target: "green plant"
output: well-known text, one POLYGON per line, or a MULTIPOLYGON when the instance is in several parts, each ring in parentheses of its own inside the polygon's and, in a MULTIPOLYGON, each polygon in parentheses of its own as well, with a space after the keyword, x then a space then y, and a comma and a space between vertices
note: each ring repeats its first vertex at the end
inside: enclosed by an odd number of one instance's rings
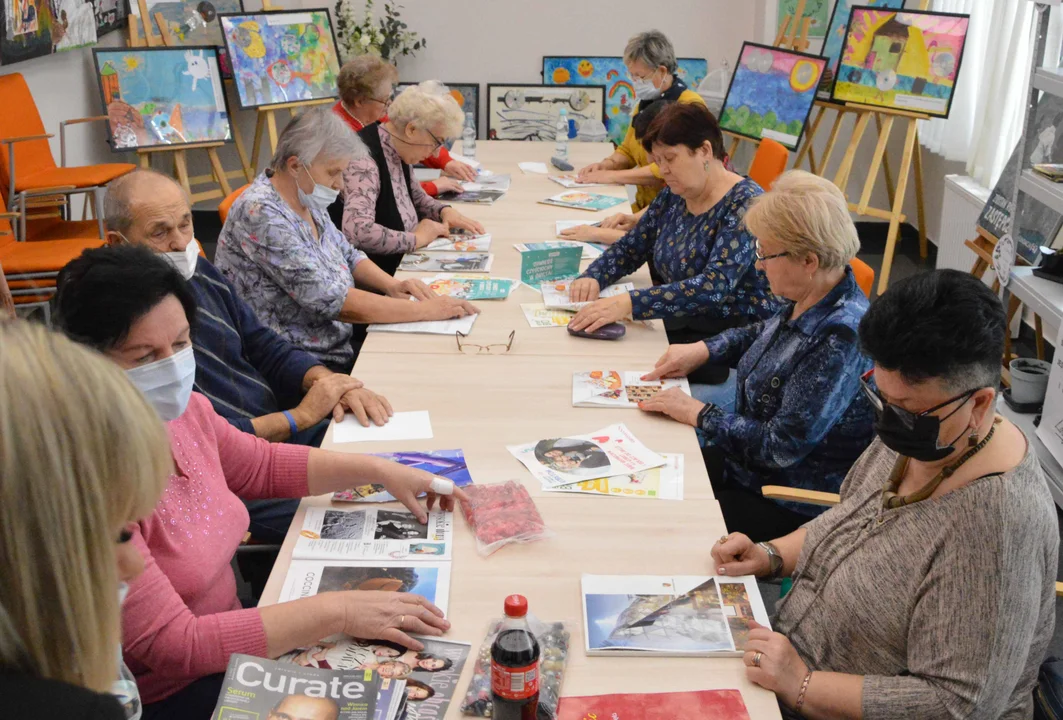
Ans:
POLYGON ((409 56, 426 46, 426 41, 411 30, 401 17, 402 6, 391 0, 384 1, 384 17, 376 21, 373 14, 373 0, 365 0, 364 12, 359 16, 354 6, 356 0, 338 0, 335 7, 337 40, 342 57, 346 60, 358 55, 368 53, 380 55, 383 59, 393 62, 403 56, 409 56))

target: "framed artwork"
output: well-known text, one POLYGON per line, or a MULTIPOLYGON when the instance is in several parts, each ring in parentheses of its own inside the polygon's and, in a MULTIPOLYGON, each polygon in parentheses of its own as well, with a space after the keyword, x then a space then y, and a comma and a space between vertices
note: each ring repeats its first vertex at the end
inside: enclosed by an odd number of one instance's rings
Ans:
POLYGON ((793 151, 798 147, 813 104, 826 61, 823 57, 777 48, 745 41, 724 102, 720 118, 721 130, 757 140, 767 138, 777 141, 793 151))
POLYGON ((127 25, 129 10, 129 0, 92 0, 92 4, 96 22, 96 32, 98 37, 120 29, 127 25))
MULTIPOLYGON (((811 17, 807 39, 816 39, 825 37, 826 30, 831 9, 831 0, 806 0, 802 19, 811 17)), ((781 30, 785 17, 795 15, 797 8, 798 0, 777 0, 777 32, 781 30)), ((842 4, 846 0, 837 0, 838 4, 842 4)))
MULTIPOLYGON (((463 113, 473 112, 474 126, 477 132, 477 137, 481 138, 479 123, 480 99, 480 85, 476 83, 448 83, 442 83, 449 89, 451 94, 462 108, 463 113)), ((403 82, 396 85, 396 94, 407 87, 418 84, 413 82, 403 82)))
POLYGON ((487 89, 487 136, 489 140, 505 140, 554 141, 557 123, 561 108, 565 108, 570 122, 574 122, 577 132, 582 122, 588 119, 605 120, 605 85, 576 86, 520 84, 488 84, 487 89))
POLYGON ((961 62, 970 15, 937 12, 877 10, 873 7, 857 6, 852 8, 836 79, 831 96, 832 100, 920 113, 943 118, 948 117, 961 62))
MULTIPOLYGON (((170 31, 171 36, 177 45, 210 45, 224 47, 221 29, 216 19, 220 13, 239 13, 243 10, 241 0, 145 0, 153 32, 159 34, 159 28, 155 17, 156 13, 161 13, 170 31)), ((128 0, 132 16, 140 18, 140 11, 138 0, 128 0)))
POLYGON ((108 116, 109 142, 114 151, 126 151, 164 145, 177 147, 194 143, 228 141, 232 138, 231 121, 218 64, 217 48, 213 46, 171 48, 96 48, 93 52, 97 79, 103 105, 108 116))
POLYGON ((0 14, 3 18, 2 29, 0 33, 0 64, 7 65, 63 51, 94 45, 97 41, 96 18, 93 3, 80 0, 0 0, 0 14))
POLYGON ((340 68, 335 37, 328 9, 316 9, 248 14, 218 15, 232 67, 232 73, 241 107, 245 109, 299 101, 338 97, 337 80, 340 68))
POLYGON ((829 23, 821 54, 828 60, 820 85, 819 92, 820 97, 828 97, 836 76, 843 48, 852 7, 855 5, 868 6, 884 9, 902 9, 904 5, 904 0, 837 0, 829 23))
MULTIPOLYGON (((609 56, 543 56, 543 82, 549 85, 604 85, 606 89, 606 114, 605 123, 609 140, 618 145, 622 142, 627 132, 632 114, 636 106, 635 93, 622 58, 609 56)), ((702 58, 678 58, 677 76, 692 90, 696 89, 708 72, 708 62, 702 58)))

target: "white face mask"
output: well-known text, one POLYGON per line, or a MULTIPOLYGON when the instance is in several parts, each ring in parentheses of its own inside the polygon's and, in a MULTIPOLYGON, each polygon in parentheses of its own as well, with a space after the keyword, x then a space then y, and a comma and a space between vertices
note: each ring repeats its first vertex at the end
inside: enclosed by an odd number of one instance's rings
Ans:
MULTIPOLYGON (((649 78, 633 80, 632 85, 635 91, 637 101, 653 101, 661 96, 661 90, 654 85, 653 80, 653 74, 649 78)), ((654 70, 654 75, 657 73, 654 70)))
POLYGON ((164 421, 172 421, 181 416, 187 407, 194 384, 196 365, 192 347, 191 346, 171 356, 143 366, 126 370, 127 376, 149 401, 164 421))
MULTIPOLYGON (((339 191, 315 182, 314 190, 310 194, 304 193, 297 180, 296 185, 297 192, 300 201, 305 208, 315 208, 319 210, 327 210, 330 205, 335 202, 339 194, 339 191)), ((303 168, 312 181, 315 181, 309 172, 308 165, 303 165, 303 168)))
POLYGON ((194 237, 182 252, 172 252, 162 253, 162 257, 174 267, 182 276, 186 281, 191 279, 195 272, 196 267, 199 255, 200 247, 196 239, 194 237))

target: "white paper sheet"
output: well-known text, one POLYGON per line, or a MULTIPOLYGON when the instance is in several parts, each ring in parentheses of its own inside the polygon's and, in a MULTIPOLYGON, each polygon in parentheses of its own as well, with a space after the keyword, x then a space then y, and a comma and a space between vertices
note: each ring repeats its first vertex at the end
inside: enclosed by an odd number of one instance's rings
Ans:
POLYGON ((408 412, 396 412, 386 425, 382 426, 371 425, 367 427, 361 426, 352 414, 347 414, 342 422, 335 424, 333 438, 334 443, 429 439, 434 437, 428 411, 410 411, 408 412))
POLYGON ((547 174, 550 172, 549 171, 546 164, 542 162, 521 162, 517 165, 524 173, 547 174))
POLYGON ((412 322, 402 323, 373 324, 368 327, 368 332, 389 332, 423 334, 452 335, 459 331, 465 334, 470 333, 478 315, 474 314, 461 318, 446 320, 412 322))

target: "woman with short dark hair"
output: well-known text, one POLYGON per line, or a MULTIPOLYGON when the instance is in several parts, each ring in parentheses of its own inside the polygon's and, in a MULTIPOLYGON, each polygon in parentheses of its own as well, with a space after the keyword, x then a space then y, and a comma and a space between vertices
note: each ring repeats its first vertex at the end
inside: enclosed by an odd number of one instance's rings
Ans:
POLYGON ((1059 531, 1052 497, 1028 438, 1011 422, 995 414, 1006 325, 1005 313, 997 296, 970 274, 949 270, 924 273, 896 283, 869 308, 860 324, 858 337, 875 365, 865 378, 864 390, 876 413, 877 438, 852 468, 842 486, 840 503, 793 533, 768 543, 755 544, 740 532, 721 538, 712 548, 713 567, 722 575, 793 576, 793 587, 778 607, 774 633, 765 627, 752 630, 744 657, 750 681, 776 692, 789 717, 945 720, 955 718, 1029 718, 1032 714, 1032 688, 1053 632, 1059 531))

